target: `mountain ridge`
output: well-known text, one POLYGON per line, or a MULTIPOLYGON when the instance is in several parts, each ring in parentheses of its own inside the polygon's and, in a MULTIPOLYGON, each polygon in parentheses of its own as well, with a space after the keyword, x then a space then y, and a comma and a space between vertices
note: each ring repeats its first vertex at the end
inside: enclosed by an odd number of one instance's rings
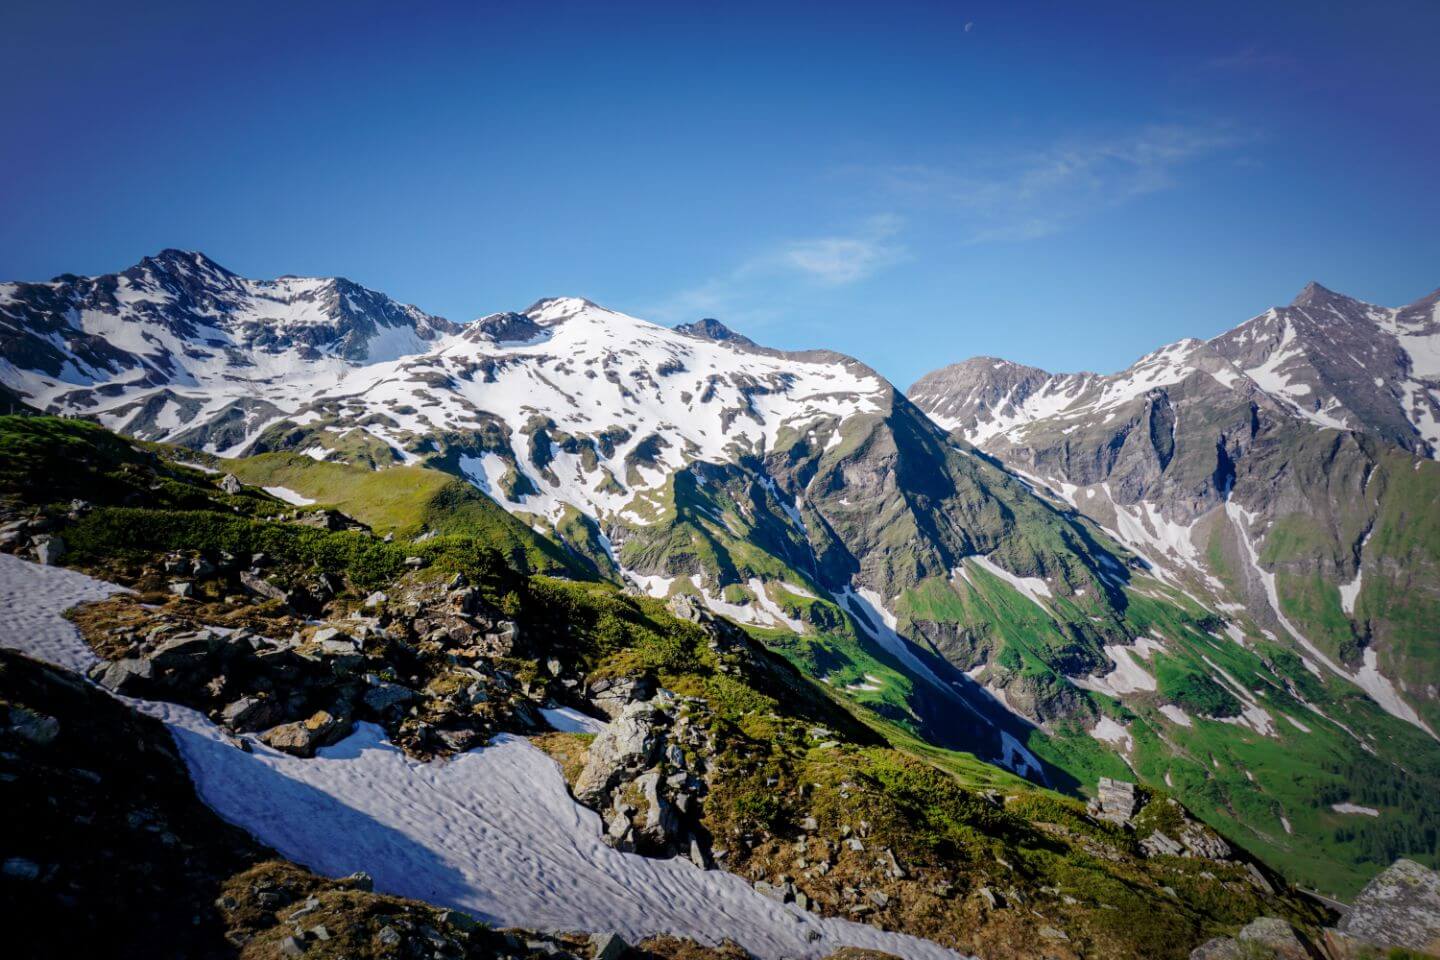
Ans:
MULTIPOLYGON (((692 600, 733 621, 917 750, 964 751, 1070 793, 1088 792, 1099 777, 1130 777, 1170 789, 1218 828, 1239 834, 1296 875, 1338 891, 1400 853, 1433 859, 1435 851, 1388 825, 1428 815, 1424 809, 1386 810, 1386 822, 1353 830, 1336 810, 1352 767, 1379 784, 1403 756, 1430 756, 1404 713, 1415 696, 1395 685, 1435 664, 1419 633, 1429 568, 1410 517, 1433 478, 1387 441, 1359 434, 1336 447, 1314 417, 1340 413, 1295 390, 1271 396, 1245 368, 1289 379, 1301 362, 1287 354, 1266 368, 1288 331, 1329 318, 1332 306, 1271 310, 1229 358, 1205 341, 1185 340, 1150 353, 1121 378, 970 361, 960 405, 987 434, 954 430, 945 392, 906 394, 861 361, 828 350, 781 351, 746 343, 718 322, 671 329, 566 296, 457 325, 383 298, 268 297, 271 287, 186 264, 193 291, 145 282, 147 297, 114 277, 67 281, 66 297, 34 285, 0 284, 0 381, 50 412, 87 417, 130 436, 189 448, 206 461, 337 509, 358 510, 416 538, 448 529, 433 503, 399 511, 337 490, 337 471, 438 470, 479 492, 463 502, 503 507, 512 551, 527 531, 555 546, 523 545, 525 556, 567 554, 569 566, 660 600, 692 600), (1356 584, 1356 597, 1309 586, 1309 570, 1261 531, 1326 484, 1370 491, 1324 511, 1326 548, 1315 575, 1356 584), (121 328, 130 365, 83 364, 88 336, 121 328), (321 327, 320 339, 249 337, 244 331, 283 306, 280 329, 321 327), (1339 626, 1333 611, 1384 606, 1374 637, 1339 626), (124 289, 104 310, 70 312, 72 287, 124 289), (1067 416, 1055 444, 1024 448, 1017 439, 1044 417, 1067 416), (67 379, 32 361, 37 339, 74 364, 67 379), (1355 546, 1368 529, 1390 565, 1376 565, 1355 546), (1211 564, 1190 534, 1199 523, 1219 560, 1211 564), (193 341, 175 333, 199 316, 208 322, 193 341), (1317 620, 1335 631, 1307 648, 1317 620), (1257 478, 1279 472, 1289 485, 1263 486, 1257 478)), ((1396 336, 1424 337, 1425 316, 1384 313, 1396 336)), ((398 496, 399 483, 362 484, 366 496, 398 496)))

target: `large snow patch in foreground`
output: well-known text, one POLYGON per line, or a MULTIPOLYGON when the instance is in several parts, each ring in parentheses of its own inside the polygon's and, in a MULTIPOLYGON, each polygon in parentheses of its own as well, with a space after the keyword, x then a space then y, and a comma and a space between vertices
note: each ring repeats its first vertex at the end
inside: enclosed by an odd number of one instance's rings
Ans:
MULTIPOLYGON (((417 763, 385 740, 381 728, 362 723, 351 737, 306 761, 255 744, 248 754, 228 744, 219 729, 200 713, 173 704, 128 701, 168 723, 202 798, 218 813, 296 861, 329 876, 365 870, 375 878, 377 889, 463 910, 499 925, 558 930, 615 931, 632 940, 667 932, 713 943, 728 935, 760 957, 820 958, 846 944, 886 951, 913 960, 953 960, 958 954, 925 940, 808 913, 773 902, 730 873, 700 870, 684 860, 655 860, 616 851, 601 843, 601 822, 596 814, 574 802, 555 763, 521 738, 499 738, 494 745, 444 762, 417 763)), ((120 589, 69 570, 40 566, 0 553, 0 644, 73 670, 83 670, 96 659, 61 613, 73 605, 109 595, 120 589)))

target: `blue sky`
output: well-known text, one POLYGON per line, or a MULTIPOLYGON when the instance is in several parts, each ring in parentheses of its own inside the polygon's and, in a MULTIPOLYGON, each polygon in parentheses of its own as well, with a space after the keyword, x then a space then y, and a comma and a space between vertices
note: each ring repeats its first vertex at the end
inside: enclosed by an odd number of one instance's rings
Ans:
POLYGON ((1294 295, 1308 279, 1379 303, 1406 303, 1440 285, 1440 3, 839 3, 289 3, 8 3, 0 35, 0 107, 7 122, 0 167, 0 277, 24 279, 116 270, 166 246, 200 249, 245 275, 341 274, 455 320, 525 305, 543 295, 574 294, 668 324, 712 315, 775 347, 827 346, 861 357, 903 386, 930 368, 983 353, 1062 370, 1114 370, 1173 338, 1212 335, 1294 295))

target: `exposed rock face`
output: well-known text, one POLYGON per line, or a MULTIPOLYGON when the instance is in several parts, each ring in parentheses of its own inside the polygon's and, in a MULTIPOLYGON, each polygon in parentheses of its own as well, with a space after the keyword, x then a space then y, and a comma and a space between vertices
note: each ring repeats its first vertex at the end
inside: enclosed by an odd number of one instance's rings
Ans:
POLYGON ((1091 805, 1092 812, 1097 818, 1121 825, 1129 824, 1137 809, 1136 789, 1134 783, 1101 777, 1098 784, 1099 793, 1091 805))
MULTIPOLYGON (((1361 683, 1391 714, 1433 731, 1440 730, 1440 675, 1427 648, 1412 643, 1406 625, 1419 607, 1433 612, 1440 566, 1387 546, 1400 534, 1385 530, 1385 517, 1412 472, 1440 454, 1439 291, 1399 309, 1373 306, 1310 283, 1290 305, 1274 308, 1209 341, 1185 340, 1162 347, 1115 375, 1053 374, 990 358, 977 358, 927 374, 909 391, 912 399, 938 422, 1012 467, 1049 485, 1056 501, 1089 515, 1150 563, 1220 609, 1231 605, 1286 642, 1308 640, 1357 681, 1366 663, 1395 686, 1361 683), (1345 600, 1332 621, 1298 612, 1302 581, 1319 582, 1345 600), (1362 604, 1360 593, 1413 596, 1412 604, 1362 604)), ((1434 500, 1433 488, 1415 496, 1434 500)))
POLYGON ((1339 924, 1340 931, 1360 941, 1384 947, 1402 948, 1440 954, 1440 874, 1413 861, 1401 859, 1370 881, 1355 899, 1350 910, 1339 924))
POLYGON ((677 699, 661 690, 653 700, 631 703, 592 741, 585 764, 573 788, 576 798, 599 811, 606 822, 605 841, 618 849, 667 856, 689 856, 697 866, 709 867, 708 838, 699 826, 700 802, 707 788, 704 778, 705 764, 699 753, 705 738, 691 714, 704 709, 701 701, 677 699))
POLYGON ((634 777, 656 759, 663 739, 660 728, 663 721, 661 712, 651 703, 643 702, 628 705, 591 744, 586 765, 575 785, 576 796, 583 802, 592 803, 600 799, 620 782, 634 777))

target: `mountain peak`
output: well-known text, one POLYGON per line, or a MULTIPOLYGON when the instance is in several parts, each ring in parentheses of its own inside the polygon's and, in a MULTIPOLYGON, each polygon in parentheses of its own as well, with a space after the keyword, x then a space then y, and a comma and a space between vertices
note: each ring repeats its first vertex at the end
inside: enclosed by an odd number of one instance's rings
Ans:
POLYGON ((1291 303, 1291 307, 1301 307, 1316 306, 1339 301, 1344 302, 1353 300, 1352 298, 1339 294, 1312 280, 1304 287, 1291 303))
POLYGON ((151 265, 169 271, 191 271, 214 272, 224 275, 233 275, 231 272, 200 251, 189 251, 176 248, 165 248, 154 255, 143 257, 140 266, 151 265))
POLYGON ((697 322, 677 324, 674 328, 677 332, 702 339, 718 342, 724 342, 742 346, 755 346, 754 341, 732 330, 719 320, 712 318, 703 318, 697 322))

